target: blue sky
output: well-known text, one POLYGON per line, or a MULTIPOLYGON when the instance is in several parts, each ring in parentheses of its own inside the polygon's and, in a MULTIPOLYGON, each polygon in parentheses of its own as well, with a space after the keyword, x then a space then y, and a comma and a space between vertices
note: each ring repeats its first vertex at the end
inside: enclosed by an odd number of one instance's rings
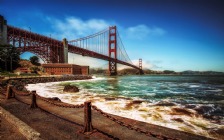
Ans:
MULTIPOLYGON (((224 72, 224 9, 224 2, 221 0, 62 0, 34 0, 30 1, 20 0, 0 0, 0 14, 4 16, 10 25, 29 30, 29 26, 33 32, 34 32, 55 38, 61 40, 65 37, 69 40, 75 39, 86 36, 99 31, 111 25, 117 25, 118 29, 127 52, 130 58, 136 65, 139 58, 143 58, 143 67, 155 70, 166 70, 166 69, 178 71, 189 70, 197 70, 204 71, 211 70, 224 72)), ((70 63, 74 62, 89 65, 93 67, 98 67, 106 64, 107 62, 99 60, 79 57, 81 56, 69 54, 70 58, 70 63)), ((21 56, 24 58, 29 58, 30 54, 26 53, 21 56)))

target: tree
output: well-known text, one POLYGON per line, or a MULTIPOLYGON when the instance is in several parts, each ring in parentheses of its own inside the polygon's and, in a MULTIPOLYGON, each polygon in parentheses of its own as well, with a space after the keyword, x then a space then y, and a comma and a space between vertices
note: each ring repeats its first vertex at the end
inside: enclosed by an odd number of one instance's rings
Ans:
POLYGON ((33 65, 40 66, 39 59, 37 56, 32 56, 31 58, 30 56, 30 61, 33 65))
POLYGON ((5 46, 1 45, 0 46, 0 65, 2 70, 7 70, 7 49, 5 49, 5 46))
POLYGON ((14 69, 18 67, 18 65, 20 58, 20 53, 17 49, 17 48, 11 45, 7 44, 5 45, 0 45, 0 61, 1 69, 3 70, 7 70, 5 71, 9 70, 12 71, 14 69))
POLYGON ((164 70, 164 72, 163 70, 164 74, 175 74, 175 71, 169 70, 164 70))

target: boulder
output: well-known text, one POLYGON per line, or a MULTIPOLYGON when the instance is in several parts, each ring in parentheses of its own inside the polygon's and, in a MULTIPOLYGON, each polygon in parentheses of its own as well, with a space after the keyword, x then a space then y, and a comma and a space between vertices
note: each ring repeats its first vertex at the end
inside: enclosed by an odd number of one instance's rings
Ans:
POLYGON ((176 106, 176 104, 172 102, 166 101, 160 101, 156 103, 155 106, 176 106))
POLYGON ((73 85, 74 86, 68 85, 66 85, 63 90, 63 92, 79 92, 79 91, 78 87, 77 87, 73 85))
POLYGON ((52 98, 47 98, 54 101, 58 101, 61 102, 61 100, 57 97, 50 97, 52 98))

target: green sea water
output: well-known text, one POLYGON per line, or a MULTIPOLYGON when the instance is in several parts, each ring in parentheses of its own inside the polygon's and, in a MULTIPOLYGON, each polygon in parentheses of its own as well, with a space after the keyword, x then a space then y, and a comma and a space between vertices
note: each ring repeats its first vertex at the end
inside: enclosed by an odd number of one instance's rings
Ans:
POLYGON ((152 102, 165 99, 169 99, 175 102, 184 104, 185 103, 220 103, 224 101, 224 76, 123 76, 121 77, 104 77, 98 80, 88 81, 84 81, 74 82, 73 84, 78 86, 80 88, 92 93, 102 94, 106 94, 110 96, 122 96, 141 99, 152 102))
POLYGON ((47 83, 29 84, 26 88, 31 91, 34 90, 40 95, 44 97, 58 97, 61 101, 73 104, 82 104, 86 101, 91 101, 93 105, 95 105, 102 110, 108 113, 117 115, 141 121, 175 129, 205 136, 218 139, 223 139, 224 137, 223 130, 224 132, 224 76, 183 76, 175 75, 177 76, 165 75, 142 75, 140 76, 129 76, 107 77, 95 77, 91 80, 56 82, 47 83), (76 85, 81 90, 77 93, 63 92, 64 85, 76 85))

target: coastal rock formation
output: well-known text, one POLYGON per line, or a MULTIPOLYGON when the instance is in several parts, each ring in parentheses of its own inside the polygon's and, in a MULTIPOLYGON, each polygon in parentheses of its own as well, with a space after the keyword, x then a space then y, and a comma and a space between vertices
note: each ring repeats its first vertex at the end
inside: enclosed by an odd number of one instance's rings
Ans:
POLYGON ((47 99, 60 102, 62 101, 57 97, 52 97, 47 99))
POLYGON ((154 105, 156 106, 176 106, 176 104, 168 101, 159 101, 159 102, 154 105))
POLYGON ((73 85, 74 86, 68 85, 66 85, 63 90, 63 92, 79 92, 79 91, 78 87, 77 87, 73 85))

